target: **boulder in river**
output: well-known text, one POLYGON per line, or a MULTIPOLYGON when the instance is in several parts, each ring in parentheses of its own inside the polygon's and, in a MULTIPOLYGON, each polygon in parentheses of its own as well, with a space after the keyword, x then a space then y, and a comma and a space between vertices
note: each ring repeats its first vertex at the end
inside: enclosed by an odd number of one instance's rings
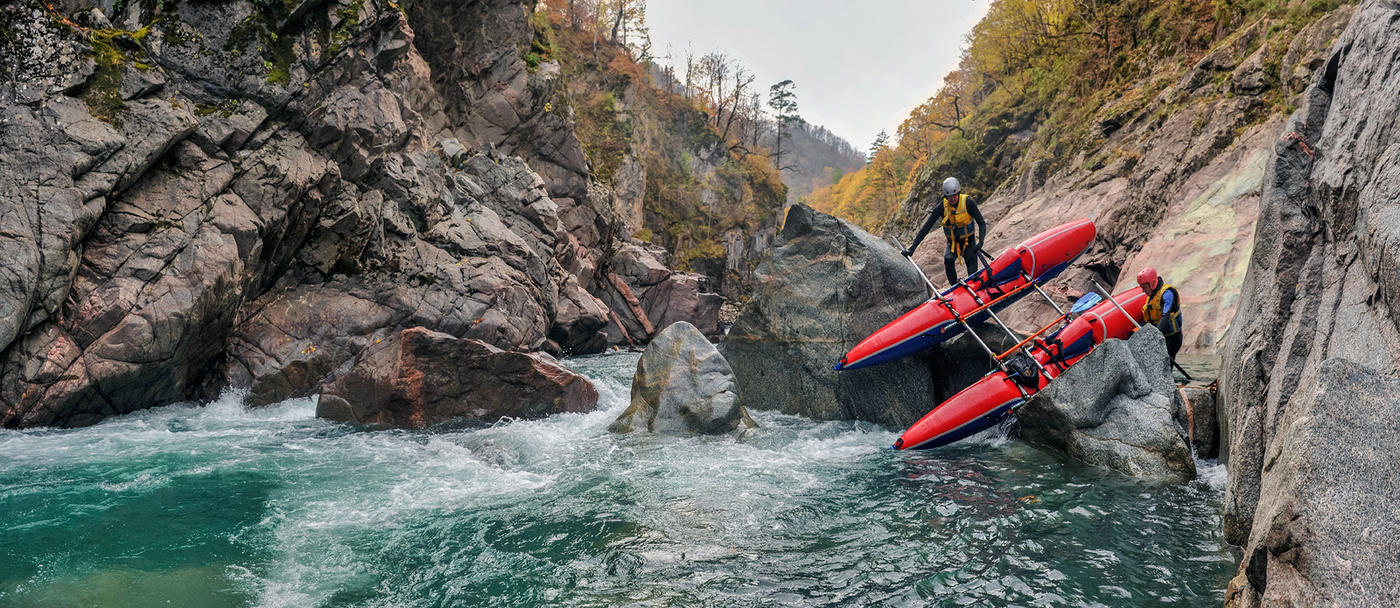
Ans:
POLYGON ((609 427, 610 432, 621 433, 644 430, 652 432, 718 434, 757 426, 739 403, 739 390, 732 370, 726 360, 695 326, 686 322, 678 322, 667 327, 654 338, 639 360, 632 385, 630 406, 609 427))
MULTIPOLYGON (((979 346, 963 337, 960 345, 950 344, 961 356, 941 356, 935 366, 933 353, 914 356, 869 368, 838 372, 831 368, 851 348, 874 331, 929 299, 928 290, 916 267, 892 245, 848 223, 800 204, 790 207, 772 254, 756 269, 755 292, 719 348, 734 368, 742 394, 741 403, 750 409, 777 410, 821 420, 864 420, 902 428, 918 420, 938 402, 962 388, 950 379, 974 380, 991 367, 979 346), (964 373, 966 365, 977 368, 975 373, 964 373)), ((990 337, 995 334, 983 329, 980 334, 990 337)))
POLYGON ((1132 476, 1185 481, 1196 477, 1196 468, 1184 433, 1172 416, 1179 407, 1179 395, 1173 381, 1164 339, 1155 327, 1145 327, 1128 340, 1107 340, 1036 395, 1018 413, 1022 437, 1033 443, 1059 449, 1080 460, 1114 469, 1132 476))
POLYGON ((420 428, 451 420, 461 420, 491 423, 503 418, 538 418, 561 412, 587 412, 596 409, 599 394, 588 379, 564 367, 547 354, 505 351, 478 340, 457 337, 419 327, 405 330, 391 338, 378 341, 363 352, 350 371, 322 388, 316 416, 351 423, 420 428))

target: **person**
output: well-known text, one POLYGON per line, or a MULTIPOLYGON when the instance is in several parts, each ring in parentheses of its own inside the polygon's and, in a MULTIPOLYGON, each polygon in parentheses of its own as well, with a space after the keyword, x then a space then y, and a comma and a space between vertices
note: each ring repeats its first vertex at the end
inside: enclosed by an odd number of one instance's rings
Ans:
POLYGON ((1183 343, 1180 296, 1176 289, 1161 279, 1153 268, 1149 267, 1143 269, 1137 276, 1137 284, 1149 298, 1143 307, 1143 323, 1156 325, 1165 338, 1170 357, 1174 360, 1183 343))
POLYGON ((986 232, 986 224, 978 208, 962 190, 959 181, 952 176, 943 181, 941 213, 935 208, 916 235, 910 247, 902 253, 910 257, 937 221, 942 223, 947 240, 944 256, 945 271, 950 284, 957 283, 956 262, 959 257, 963 259, 969 276, 979 268, 978 257, 986 232), (974 221, 976 225, 975 232, 973 227, 974 221))

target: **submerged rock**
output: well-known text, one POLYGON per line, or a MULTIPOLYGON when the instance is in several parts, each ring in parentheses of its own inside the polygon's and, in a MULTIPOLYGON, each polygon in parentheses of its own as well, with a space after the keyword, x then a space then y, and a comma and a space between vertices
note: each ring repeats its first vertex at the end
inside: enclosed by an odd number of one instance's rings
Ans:
POLYGON ((1180 398, 1172 379, 1164 338, 1155 328, 1146 327, 1128 340, 1107 340, 1034 397, 1018 413, 1022 437, 1031 442, 1061 450, 1082 461, 1111 468, 1135 477, 1161 478, 1183 481, 1195 478, 1196 469, 1184 432, 1173 419, 1180 398))
POLYGON ((349 372, 322 388, 316 416, 351 423, 419 428, 451 420, 464 420, 491 423, 503 418, 538 418, 561 412, 588 412, 596 408, 599 393, 586 378, 565 368, 547 354, 504 351, 479 340, 459 338, 421 328, 411 328, 366 349, 349 372))
POLYGON ((777 410, 821 420, 863 420, 894 426, 911 425, 933 407, 939 396, 947 396, 961 388, 936 379, 958 376, 963 363, 979 367, 978 377, 990 366, 980 359, 944 360, 935 370, 930 355, 915 356, 869 368, 835 373, 832 366, 852 347, 874 331, 929 299, 927 289, 916 268, 892 245, 850 224, 800 204, 790 207, 775 249, 756 271, 755 292, 720 348, 735 370, 745 408, 777 410))
POLYGON ((632 385, 630 406, 610 425, 609 430, 618 433, 646 430, 652 432, 718 434, 757 426, 738 402, 739 390, 732 370, 726 360, 695 326, 686 322, 678 322, 661 331, 653 340, 639 360, 632 385))

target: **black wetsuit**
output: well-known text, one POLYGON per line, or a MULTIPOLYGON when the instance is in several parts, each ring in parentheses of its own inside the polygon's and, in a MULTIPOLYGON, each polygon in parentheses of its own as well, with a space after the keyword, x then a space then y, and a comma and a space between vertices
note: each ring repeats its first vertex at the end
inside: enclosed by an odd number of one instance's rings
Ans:
MULTIPOLYGON (((986 233, 986 224, 976 204, 970 198, 967 202, 967 211, 977 226, 977 238, 963 250, 962 255, 969 276, 974 273, 981 267, 978 258, 981 243, 986 233)), ((943 206, 941 198, 935 208, 916 235, 909 249, 911 253, 922 241, 936 224, 941 224, 943 220, 943 206)), ((951 241, 945 244, 944 262, 946 274, 950 285, 957 282, 956 261, 951 241)))

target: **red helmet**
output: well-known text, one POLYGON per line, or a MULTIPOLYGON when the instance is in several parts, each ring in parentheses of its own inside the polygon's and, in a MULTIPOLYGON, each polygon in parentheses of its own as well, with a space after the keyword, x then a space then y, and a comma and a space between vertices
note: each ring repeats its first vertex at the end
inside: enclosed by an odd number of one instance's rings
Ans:
POLYGON ((1157 284, 1158 278, 1157 272, 1152 267, 1147 267, 1140 271, 1137 276, 1137 284, 1146 291, 1155 288, 1157 284))

